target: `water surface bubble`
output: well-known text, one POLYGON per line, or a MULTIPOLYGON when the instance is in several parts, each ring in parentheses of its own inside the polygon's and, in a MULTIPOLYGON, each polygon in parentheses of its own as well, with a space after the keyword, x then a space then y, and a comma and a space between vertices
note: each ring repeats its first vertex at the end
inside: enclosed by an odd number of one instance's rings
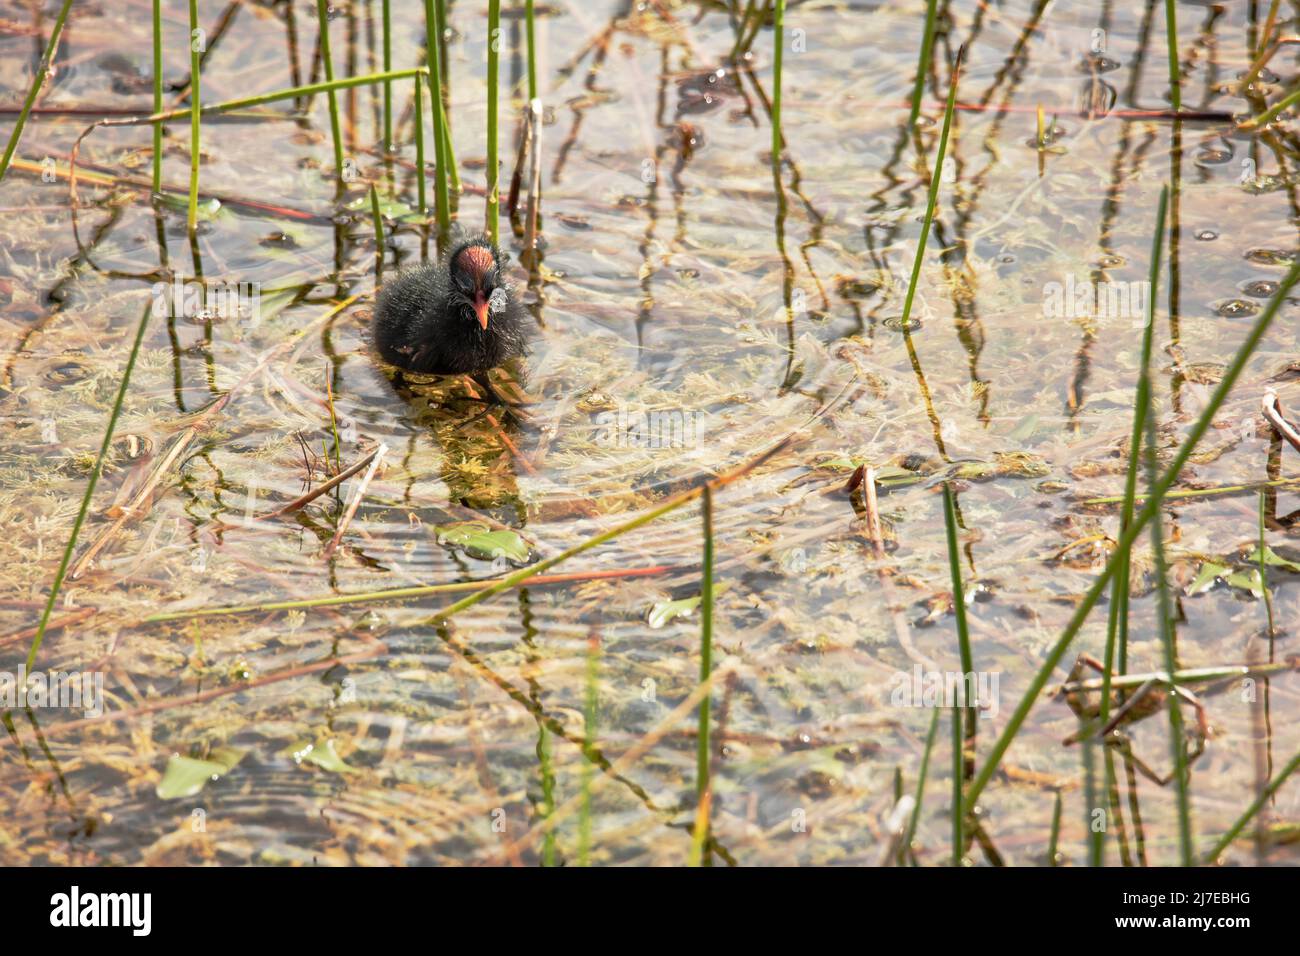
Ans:
POLYGON ((1293 263, 1295 256, 1294 252, 1286 250, 1263 248, 1256 248, 1248 251, 1245 255, 1246 260, 1259 264, 1268 265, 1288 266, 1293 263))
POLYGON ((905 327, 901 315, 897 316, 890 316, 883 319, 881 323, 884 327, 894 331, 915 333, 923 327, 921 321, 915 316, 910 317, 905 327))
POLYGON ((1254 298, 1261 298, 1265 299, 1270 298, 1276 293, 1279 287, 1279 283, 1273 280, 1262 279, 1252 281, 1246 284, 1242 288, 1242 292, 1247 296, 1254 298))
POLYGON ((1242 299, 1229 299, 1216 305, 1215 310, 1218 315, 1225 317, 1236 317, 1255 314, 1259 307, 1257 303, 1242 299))

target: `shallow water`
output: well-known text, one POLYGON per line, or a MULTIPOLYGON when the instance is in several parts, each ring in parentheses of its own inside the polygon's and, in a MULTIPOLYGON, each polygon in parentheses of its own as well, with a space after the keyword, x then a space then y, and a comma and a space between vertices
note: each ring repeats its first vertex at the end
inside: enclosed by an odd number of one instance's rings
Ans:
MULTIPOLYGON (((5 359, 0 402, 0 667, 17 671, 67 540, 142 312, 166 275, 261 284, 257 316, 151 321, 77 556, 90 549, 175 441, 190 441, 148 502, 63 589, 38 667, 102 673, 108 716, 90 721, 62 709, 13 710, 0 753, 1 841, 9 863, 577 863, 588 660, 599 647, 590 861, 673 865, 687 860, 695 815, 696 717, 676 711, 699 683, 699 611, 650 626, 655 607, 700 594, 701 516, 693 504, 577 556, 551 571, 587 579, 507 591, 433 626, 428 617, 465 593, 148 623, 149 614, 493 578, 527 560, 485 560, 439 538, 438 528, 473 519, 522 535, 532 560, 556 554, 788 439, 781 451, 715 495, 717 578, 712 825, 714 864, 878 863, 898 772, 915 789, 931 711, 897 704, 898 674, 959 669, 939 482, 954 479, 976 670, 998 682, 976 742, 981 761, 1115 542, 1118 510, 1086 499, 1122 493, 1142 315, 1080 315, 1052 297, 1072 284, 1144 282, 1161 185, 1174 185, 1167 261, 1157 298, 1155 385, 1162 456, 1180 441, 1297 248, 1292 134, 1237 135, 1221 114, 1256 112, 1264 100, 1234 94, 1258 31, 1246 8, 1179 4, 1184 108, 1209 115, 1180 122, 1134 113, 1168 108, 1162 11, 1017 1, 952 12, 937 49, 968 48, 937 214, 909 330, 899 326, 949 74, 945 61, 932 71, 918 144, 906 121, 924 3, 796 5, 787 12, 782 121, 787 157, 774 177, 771 153, 772 30, 763 28, 739 71, 725 61, 735 38, 724 6, 555 3, 537 8, 543 101, 543 282, 511 269, 538 325, 524 376, 529 422, 475 404, 457 383, 389 380, 365 344, 376 251, 363 187, 335 201, 327 102, 318 95, 304 118, 204 120, 202 190, 223 200, 192 246, 180 209, 148 203, 148 127, 102 127, 82 142, 75 218, 64 173, 69 148, 104 107, 149 111, 149 4, 74 8, 50 82, 0 189, 0 341, 5 359), (357 479, 290 516, 253 522, 326 478, 335 441, 326 394, 332 394, 344 467, 382 442, 389 452, 335 553, 325 556, 357 479), (878 469, 885 555, 878 558, 859 502, 842 489, 860 462, 878 469), (177 756, 217 761, 234 750, 240 761, 201 788, 176 785, 177 756), (610 426, 665 412, 653 442, 610 426), (1052 150, 1034 147, 1037 106, 1052 125, 1052 150), (561 807, 552 849, 537 829, 551 804, 561 807), (1114 112, 1088 120, 1078 106, 1114 95, 1114 112)), ((1256 539, 1256 497, 1251 493, 1180 500, 1163 511, 1184 668, 1286 658, 1300 591, 1292 569, 1269 568, 1277 639, 1267 640, 1265 605, 1247 588, 1194 586, 1207 560, 1234 559, 1256 539)), ((1055 795, 1061 794, 1063 860, 1083 864, 1092 803, 1074 714, 1044 696, 984 794, 970 863, 1045 863, 1055 795)), ((1284 674, 1205 697, 1212 735, 1190 774, 1197 845, 1206 850, 1300 746, 1296 678, 1284 674)), ((1183 477, 1187 489, 1254 482, 1293 472, 1257 414, 1264 389, 1293 390, 1299 330, 1288 302, 1183 477)), ((318 76, 312 5, 237 6, 202 66, 204 103, 288 87, 318 76)), ((452 4, 451 123, 462 176, 460 223, 482 225, 485 21, 476 6, 452 4)), ((1108 816, 1107 862, 1162 864, 1178 859, 1176 800, 1115 753, 1121 800, 1108 816)), ((340 94, 346 150, 363 178, 414 206, 409 83, 394 84, 401 148, 385 162, 377 89, 340 94)), ((914 852, 921 865, 950 860, 951 755, 946 717, 933 750, 914 852)), ((337 75, 377 71, 379 3, 341 5, 330 29, 337 75)), ((1259 841, 1241 840, 1225 856, 1240 863, 1292 864, 1300 793, 1293 781, 1272 800, 1259 841)), ((40 45, 27 7, 0 3, 0 83, 17 106, 40 45)), ((503 187, 510 181, 523 88, 522 20, 503 17, 503 187)), ((1137 551, 1129 671, 1162 667, 1147 547, 1137 551)), ((1131 726, 1132 752, 1161 776, 1169 771, 1168 721, 1159 715, 1131 726)), ((416 4, 394 4, 394 66, 419 63, 424 20, 416 4)), ((434 251, 415 225, 390 221, 385 275, 434 251)), ((164 180, 183 194, 188 178, 188 121, 168 126, 164 180)), ((1269 546, 1289 559, 1295 492, 1269 493, 1269 546)), ((166 80, 186 78, 185 7, 167 4, 166 80)), ((1106 606, 1099 607, 1069 653, 1103 654, 1106 606)), ((1293 83, 1294 66, 1280 54, 1260 91, 1272 102, 1293 83)), ((521 249, 502 210, 503 245, 521 249)))

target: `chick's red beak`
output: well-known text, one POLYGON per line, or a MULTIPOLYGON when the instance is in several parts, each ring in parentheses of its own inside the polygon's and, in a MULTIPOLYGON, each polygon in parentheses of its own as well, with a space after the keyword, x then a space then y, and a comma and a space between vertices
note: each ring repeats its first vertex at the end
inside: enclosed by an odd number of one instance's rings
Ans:
POLYGON ((483 330, 487 330, 489 318, 489 302, 481 290, 476 290, 473 305, 475 313, 479 323, 483 330))

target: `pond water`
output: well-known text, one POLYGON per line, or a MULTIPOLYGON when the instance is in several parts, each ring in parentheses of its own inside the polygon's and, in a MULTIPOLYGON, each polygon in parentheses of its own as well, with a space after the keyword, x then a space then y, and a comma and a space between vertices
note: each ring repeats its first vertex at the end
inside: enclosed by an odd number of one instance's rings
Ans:
MULTIPOLYGON (((536 328, 520 381, 526 412, 476 402, 464 382, 392 377, 367 346, 377 254, 367 190, 373 181, 387 213, 384 277, 437 251, 418 224, 410 81, 393 83, 397 148, 384 155, 381 85, 338 94, 350 183, 336 196, 327 98, 204 118, 198 238, 187 236, 188 118, 166 125, 163 202, 149 202, 150 127, 104 125, 80 141, 75 214, 68 186, 68 153, 92 121, 151 112, 150 4, 74 4, 54 67, 0 190, 0 562, 0 669, 19 671, 74 522, 142 315, 166 284, 206 281, 247 296, 242 314, 161 314, 147 325, 109 455, 36 666, 102 678, 104 714, 14 707, 0 742, 1 845, 6 863, 683 864, 690 857, 696 802, 702 524, 694 502, 578 554, 534 580, 431 623, 430 617, 473 589, 156 621, 150 615, 494 579, 614 528, 706 478, 759 463, 713 494, 716 578, 709 860, 714 864, 872 864, 888 859, 897 785, 914 794, 933 712, 898 695, 933 672, 960 671, 940 485, 953 481, 975 668, 990 691, 973 744, 980 764, 1116 542, 1123 491, 1157 197, 1171 185, 1170 229, 1156 297, 1154 387, 1160 456, 1171 457, 1297 250, 1296 137, 1286 124, 1248 136, 1230 122, 1280 98, 1298 72, 1288 48, 1241 94, 1268 4, 1178 3, 1184 120, 1171 121, 1162 4, 945 3, 919 124, 908 123, 925 3, 792 3, 786 13, 781 109, 784 159, 772 159, 773 33, 769 19, 737 60, 735 13, 721 3, 547 2, 536 7, 542 125, 542 261, 531 280, 504 208, 501 242, 536 328), (901 321, 954 56, 967 47, 934 224, 909 325, 901 321), (258 521, 383 444, 387 453, 349 520, 357 477, 291 513, 258 521), (860 463, 879 476, 880 544, 848 480, 860 463), (583 750, 588 692, 595 692, 594 747, 583 750)), ((1112 799, 1102 749, 1065 744, 1080 722, 1063 701, 1043 694, 985 790, 963 856, 969 864, 1046 864, 1058 794, 1061 863, 1087 863, 1089 825, 1103 817, 1107 864, 1171 864, 1179 854, 1176 790, 1148 779, 1170 772, 1169 722, 1162 714, 1125 726, 1131 749, 1111 749, 1112 799)), ((1266 495, 1273 633, 1258 589, 1222 581, 1258 538, 1256 492, 1178 498, 1162 510, 1181 667, 1287 660, 1300 596, 1295 486, 1279 485, 1266 495)), ((1207 850, 1300 747, 1300 683, 1286 673, 1212 686, 1203 698, 1211 733, 1189 774, 1197 848, 1207 850)), ((314 3, 206 4, 201 101, 216 103, 320 79, 314 3)), ((1295 389, 1300 331, 1288 300, 1184 474, 1180 489, 1248 485, 1293 474, 1294 464, 1258 415, 1264 391, 1295 389)), ((458 222, 483 228, 487 5, 452 2, 447 40, 451 132, 462 181, 458 222)), ((0 73, 7 136, 55 14, 1 2, 0 73)), ((945 716, 932 749, 912 853, 922 866, 950 862, 953 753, 945 716)), ((1246 864, 1297 863, 1300 788, 1280 789, 1225 859, 1246 864)), ((381 2, 336 4, 329 32, 337 77, 382 70, 381 2)), ((522 4, 506 3, 501 38, 503 184, 513 174, 526 79, 522 4)), ((1150 544, 1135 549, 1128 671, 1163 668, 1150 544)), ((187 106, 187 7, 164 3, 166 106, 187 106)), ((392 3, 392 64, 423 62, 423 8, 392 3)), ((1080 653, 1104 656, 1107 604, 1083 626, 1053 684, 1080 653)))

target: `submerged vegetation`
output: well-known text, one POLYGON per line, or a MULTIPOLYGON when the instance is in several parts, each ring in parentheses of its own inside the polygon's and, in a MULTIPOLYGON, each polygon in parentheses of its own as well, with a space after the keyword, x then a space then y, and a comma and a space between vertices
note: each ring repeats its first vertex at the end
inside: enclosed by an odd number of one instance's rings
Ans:
POLYGON ((14 863, 1115 865, 1295 862, 1300 835, 1300 755, 1292 623, 1300 607, 1296 386, 1300 378, 1295 108, 1300 77, 1286 51, 1298 23, 1275 4, 1178 19, 1172 0, 1113 14, 1031 0, 969 5, 909 0, 872 9, 755 0, 609 5, 603 22, 578 3, 359 0, 344 5, 126 0, 125 32, 104 28, 105 12, 64 1, 53 17, 5 10, 0 197, 9 218, 1 244, 0 697, 6 856, 14 863), (373 356, 365 333, 379 284, 480 231, 501 247, 535 324, 530 357, 480 378, 401 374, 373 356))

